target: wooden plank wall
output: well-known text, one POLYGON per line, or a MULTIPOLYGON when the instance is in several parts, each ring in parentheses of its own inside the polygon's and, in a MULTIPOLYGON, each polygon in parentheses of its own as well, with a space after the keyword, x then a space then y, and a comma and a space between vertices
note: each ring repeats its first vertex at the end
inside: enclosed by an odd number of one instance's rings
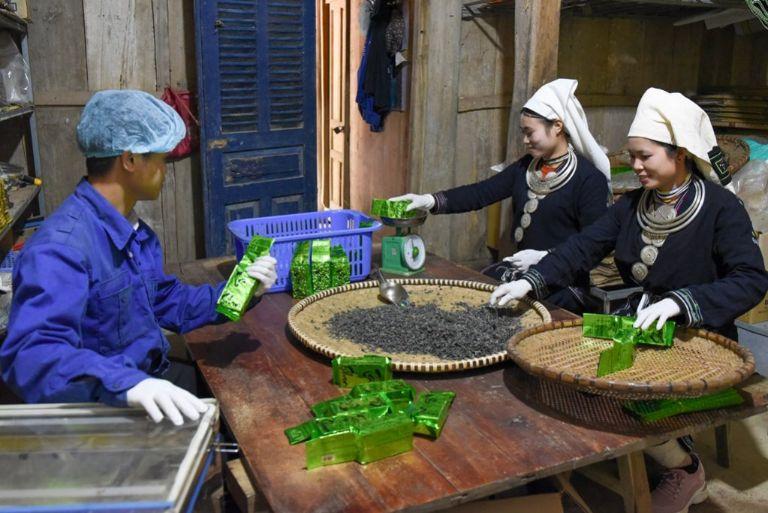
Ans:
MULTIPOLYGON (((77 148, 75 130, 82 107, 94 92, 101 89, 136 88, 160 95, 165 85, 196 90, 193 11, 194 0, 38 0, 30 3, 30 55, 33 84, 38 111, 38 129, 46 209, 49 215, 69 195, 85 172, 84 159, 77 148)), ((198 157, 193 157, 169 164, 161 196, 156 202, 140 202, 136 212, 158 233, 168 262, 193 260, 202 254, 202 214, 201 173, 198 157)))
POLYGON ((755 88, 768 86, 768 32, 762 31, 756 34, 744 35, 737 35, 731 26, 706 32, 706 36, 703 40, 701 59, 699 70, 699 85, 701 90, 722 88, 741 87, 755 88))
POLYGON ((351 0, 349 23, 350 27, 349 76, 349 156, 350 208, 368 212, 373 198, 386 198, 406 192, 408 145, 408 112, 390 112, 385 119, 384 131, 373 133, 360 115, 355 99, 357 92, 357 74, 360 64, 365 41, 365 37, 360 28, 360 2, 351 0))

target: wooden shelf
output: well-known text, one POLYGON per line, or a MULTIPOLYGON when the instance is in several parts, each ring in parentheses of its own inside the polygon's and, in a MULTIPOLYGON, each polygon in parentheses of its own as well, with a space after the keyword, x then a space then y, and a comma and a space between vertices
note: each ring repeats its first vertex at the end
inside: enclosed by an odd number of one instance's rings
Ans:
POLYGON ((6 121, 11 119, 30 114, 34 111, 34 107, 30 105, 31 106, 8 106, 0 107, 0 122, 6 121))
POLYGON ((27 23, 24 19, 19 17, 14 14, 0 8, 0 29, 6 29, 25 34, 27 31, 27 23))
MULTIPOLYGON (((637 17, 670 18, 682 17, 704 12, 730 8, 742 9, 747 10, 747 6, 743 0, 561 0, 561 11, 563 15, 582 15, 598 17, 637 17)), ((469 19, 478 16, 488 15, 510 14, 514 13, 515 0, 472 0, 464 3, 462 10, 462 18, 469 19)))
POLYGON ((11 248, 15 240, 15 228, 29 216, 33 202, 41 190, 40 186, 29 185, 12 191, 8 195, 8 200, 13 204, 9 211, 9 215, 12 219, 10 223, 0 230, 0 260, 2 260, 11 248))

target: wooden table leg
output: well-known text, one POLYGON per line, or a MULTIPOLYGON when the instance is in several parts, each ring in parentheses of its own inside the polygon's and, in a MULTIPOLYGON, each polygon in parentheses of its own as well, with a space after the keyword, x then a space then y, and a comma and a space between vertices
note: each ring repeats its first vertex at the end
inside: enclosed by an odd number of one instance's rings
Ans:
POLYGON ((617 459, 618 464, 619 476, 622 488, 622 496, 624 500, 625 509, 625 513, 651 513, 651 498, 643 452, 637 451, 617 459))
POLYGON ((728 423, 715 427, 716 457, 717 463, 724 468, 730 468, 730 458, 729 437, 730 427, 728 423))

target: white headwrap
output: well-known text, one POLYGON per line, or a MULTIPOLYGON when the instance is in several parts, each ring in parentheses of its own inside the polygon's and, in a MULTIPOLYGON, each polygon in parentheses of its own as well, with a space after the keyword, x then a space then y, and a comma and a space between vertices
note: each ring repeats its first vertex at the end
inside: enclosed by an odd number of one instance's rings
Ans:
POLYGON ((611 181, 610 161, 589 130, 585 113, 575 94, 579 82, 571 79, 557 79, 541 87, 526 103, 524 107, 552 121, 561 120, 573 146, 576 150, 587 158, 605 175, 609 185, 611 181))
POLYGON ((671 93, 655 88, 649 88, 640 100, 634 120, 629 130, 628 137, 640 137, 672 145, 686 149, 693 159, 697 167, 704 177, 733 191, 724 157, 719 150, 713 127, 707 114, 695 103, 680 93, 671 93), (713 160, 718 169, 713 168, 713 160))

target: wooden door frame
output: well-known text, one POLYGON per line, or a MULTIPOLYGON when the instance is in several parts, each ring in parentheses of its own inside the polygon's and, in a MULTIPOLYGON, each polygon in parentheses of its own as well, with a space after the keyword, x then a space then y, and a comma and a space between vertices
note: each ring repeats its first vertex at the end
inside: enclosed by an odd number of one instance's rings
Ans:
MULTIPOLYGON (((317 78, 316 90, 318 99, 317 104, 317 173, 317 204, 319 209, 329 208, 330 200, 330 192, 326 184, 331 179, 330 156, 330 88, 331 70, 330 65, 331 53, 330 33, 328 24, 330 11, 327 0, 316 0, 316 10, 317 42, 316 46, 317 78)), ((350 204, 350 176, 349 163, 350 125, 349 121, 350 105, 353 100, 350 96, 350 64, 349 60, 350 44, 350 0, 345 0, 346 10, 346 29, 344 35, 346 39, 346 53, 343 64, 346 71, 345 87, 347 94, 342 103, 345 110, 345 121, 344 132, 345 136, 343 190, 342 197, 342 206, 347 209, 350 204)))

